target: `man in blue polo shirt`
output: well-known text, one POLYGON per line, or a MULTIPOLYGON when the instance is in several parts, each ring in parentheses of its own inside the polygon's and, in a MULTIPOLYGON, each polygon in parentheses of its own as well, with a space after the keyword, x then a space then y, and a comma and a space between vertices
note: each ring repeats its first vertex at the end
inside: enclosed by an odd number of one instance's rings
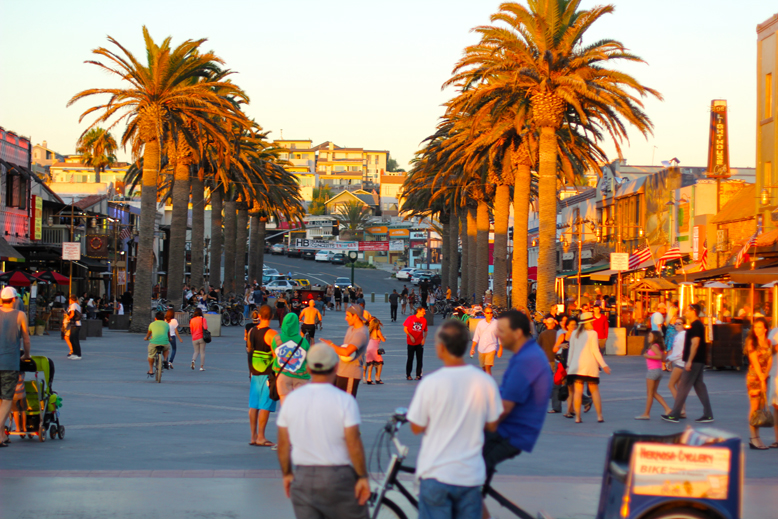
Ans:
POLYGON ((498 319, 497 335, 504 348, 514 352, 503 376, 500 391, 504 410, 499 419, 499 424, 496 432, 487 432, 483 450, 487 471, 487 486, 493 476, 497 464, 518 455, 523 451, 531 452, 541 431, 547 412, 546 410, 552 387, 552 376, 548 366, 548 360, 546 355, 531 335, 529 320, 524 314, 516 310, 510 310, 501 314, 498 319))

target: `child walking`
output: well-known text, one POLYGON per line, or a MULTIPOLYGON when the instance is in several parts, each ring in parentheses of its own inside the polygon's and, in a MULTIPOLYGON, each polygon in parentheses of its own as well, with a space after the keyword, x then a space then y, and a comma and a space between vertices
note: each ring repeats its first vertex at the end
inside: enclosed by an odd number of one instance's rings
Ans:
POLYGON ((366 380, 366 384, 370 385, 374 384, 371 378, 373 367, 375 367, 375 384, 383 384, 381 378, 381 374, 384 362, 381 355, 382 351, 379 347, 381 342, 387 342, 381 330, 382 322, 375 317, 371 317, 369 323, 370 340, 367 347, 366 354, 366 360, 364 368, 364 377, 366 380))
MULTIPOLYGON (((12 408, 13 418, 17 432, 25 433, 27 431, 26 414, 27 406, 25 382, 25 376, 24 372, 20 372, 15 391, 12 404, 12 408)), ((20 437, 24 439, 24 435, 20 437)))
POLYGON ((647 368, 646 384, 647 386, 647 400, 645 410, 643 414, 635 417, 636 420, 649 420, 654 399, 664 408, 665 414, 669 414, 671 410, 662 396, 658 393, 658 389, 663 373, 663 365, 665 352, 664 341, 661 332, 655 331, 651 331, 648 336, 648 345, 642 354, 646 358, 647 368))

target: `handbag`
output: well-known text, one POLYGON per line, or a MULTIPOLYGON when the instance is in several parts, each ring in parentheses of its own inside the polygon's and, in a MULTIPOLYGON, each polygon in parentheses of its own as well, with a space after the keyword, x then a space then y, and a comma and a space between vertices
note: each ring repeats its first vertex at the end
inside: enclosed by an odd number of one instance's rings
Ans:
POLYGON ((564 380, 567 376, 567 372, 565 368, 561 362, 557 363, 557 367, 554 376, 554 384, 560 386, 563 384, 564 380))
POLYGON ((378 348, 377 353, 378 355, 382 355, 385 354, 385 349, 383 348, 378 348))
MULTIPOLYGON (((760 408, 753 411, 749 421, 750 425, 755 428, 772 428, 774 425, 774 420, 772 412, 765 406, 760 406, 760 408)), ((765 401, 764 394, 761 399, 760 404, 765 401)))
POLYGON ((210 343, 212 340, 212 336, 210 331, 206 329, 204 329, 203 332, 203 339, 205 343, 210 343))

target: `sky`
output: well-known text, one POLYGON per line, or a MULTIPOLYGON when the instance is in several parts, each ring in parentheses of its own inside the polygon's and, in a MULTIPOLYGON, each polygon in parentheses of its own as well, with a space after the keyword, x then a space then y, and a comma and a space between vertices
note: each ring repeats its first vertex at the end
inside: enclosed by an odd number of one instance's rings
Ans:
MULTIPOLYGON (((208 38, 203 48, 215 51, 236 74, 232 78, 252 99, 245 111, 275 138, 310 139, 316 144, 329 140, 340 146, 386 150, 405 168, 423 139, 433 133, 446 101, 455 94, 453 89, 440 90, 465 46, 478 42, 471 28, 489 23, 489 16, 500 8, 497 0, 395 0, 391 2, 336 0, 234 1, 202 1, 138 0, 131 2, 80 0, 0 2, 0 126, 64 154, 74 153, 77 139, 92 119, 79 123, 79 116, 98 101, 83 100, 67 108, 70 97, 87 88, 119 86, 109 74, 84 62, 93 58, 92 49, 110 45, 108 34, 143 59, 142 25, 146 25, 157 42, 170 35, 174 45, 188 39, 208 38)), ((710 100, 727 99, 729 107, 730 166, 753 167, 755 162, 756 90, 756 25, 778 12, 778 4, 764 0, 652 0, 614 0, 615 12, 602 18, 587 34, 586 43, 605 38, 618 40, 647 62, 622 68, 644 84, 660 91, 665 100, 647 100, 646 111, 656 127, 648 140, 634 130, 622 152, 630 165, 649 165, 677 157, 683 166, 706 166, 710 100)), ((618 157, 612 144, 603 145, 612 160, 618 157)), ((584 0, 584 8, 604 3, 584 0)), ((128 160, 129 154, 121 151, 118 158, 128 160)), ((116 127, 117 140, 124 128, 116 127)))

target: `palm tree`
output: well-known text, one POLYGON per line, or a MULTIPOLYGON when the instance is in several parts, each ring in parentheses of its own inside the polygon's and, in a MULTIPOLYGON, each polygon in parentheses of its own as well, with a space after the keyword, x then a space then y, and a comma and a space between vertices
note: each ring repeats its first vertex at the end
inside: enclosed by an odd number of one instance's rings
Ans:
MULTIPOLYGON (((200 53, 199 48, 206 40, 187 40, 175 48, 171 48, 171 39, 167 38, 160 44, 155 43, 144 26, 143 30, 147 63, 140 63, 132 53, 111 37, 107 39, 120 50, 116 52, 101 47, 92 52, 107 59, 109 64, 93 61, 88 61, 129 83, 129 88, 97 88, 85 90, 75 95, 69 102, 69 106, 81 99, 98 94, 109 94, 109 102, 92 107, 82 114, 80 120, 93 113, 101 113, 88 129, 117 117, 109 128, 125 120, 127 125, 121 140, 122 146, 130 145, 134 161, 143 156, 141 207, 140 235, 134 284, 134 300, 131 332, 145 332, 151 316, 150 310, 154 251, 153 244, 155 221, 157 194, 157 182, 166 141, 178 129, 190 123, 210 125, 209 117, 216 115, 239 122, 244 118, 236 114, 233 105, 227 101, 222 93, 217 93, 208 85, 195 81, 201 77, 206 76, 223 62, 212 53, 200 53)), ((223 92, 236 92, 233 85, 221 81, 223 92)))
POLYGON ((77 153, 81 155, 81 159, 82 163, 93 168, 95 172, 95 182, 100 183, 100 174, 105 171, 106 167, 113 165, 116 161, 115 153, 117 149, 117 144, 111 133, 102 128, 98 127, 94 127, 81 136, 77 144, 77 153))
POLYGON ((330 186, 326 185, 313 189, 312 198, 308 208, 309 215, 322 215, 326 214, 326 203, 332 196, 330 186))
POLYGON ((358 231, 362 231, 367 225, 368 220, 372 217, 370 208, 360 201, 352 200, 339 206, 337 210, 337 217, 339 218, 341 227, 353 236, 357 235, 358 231))

